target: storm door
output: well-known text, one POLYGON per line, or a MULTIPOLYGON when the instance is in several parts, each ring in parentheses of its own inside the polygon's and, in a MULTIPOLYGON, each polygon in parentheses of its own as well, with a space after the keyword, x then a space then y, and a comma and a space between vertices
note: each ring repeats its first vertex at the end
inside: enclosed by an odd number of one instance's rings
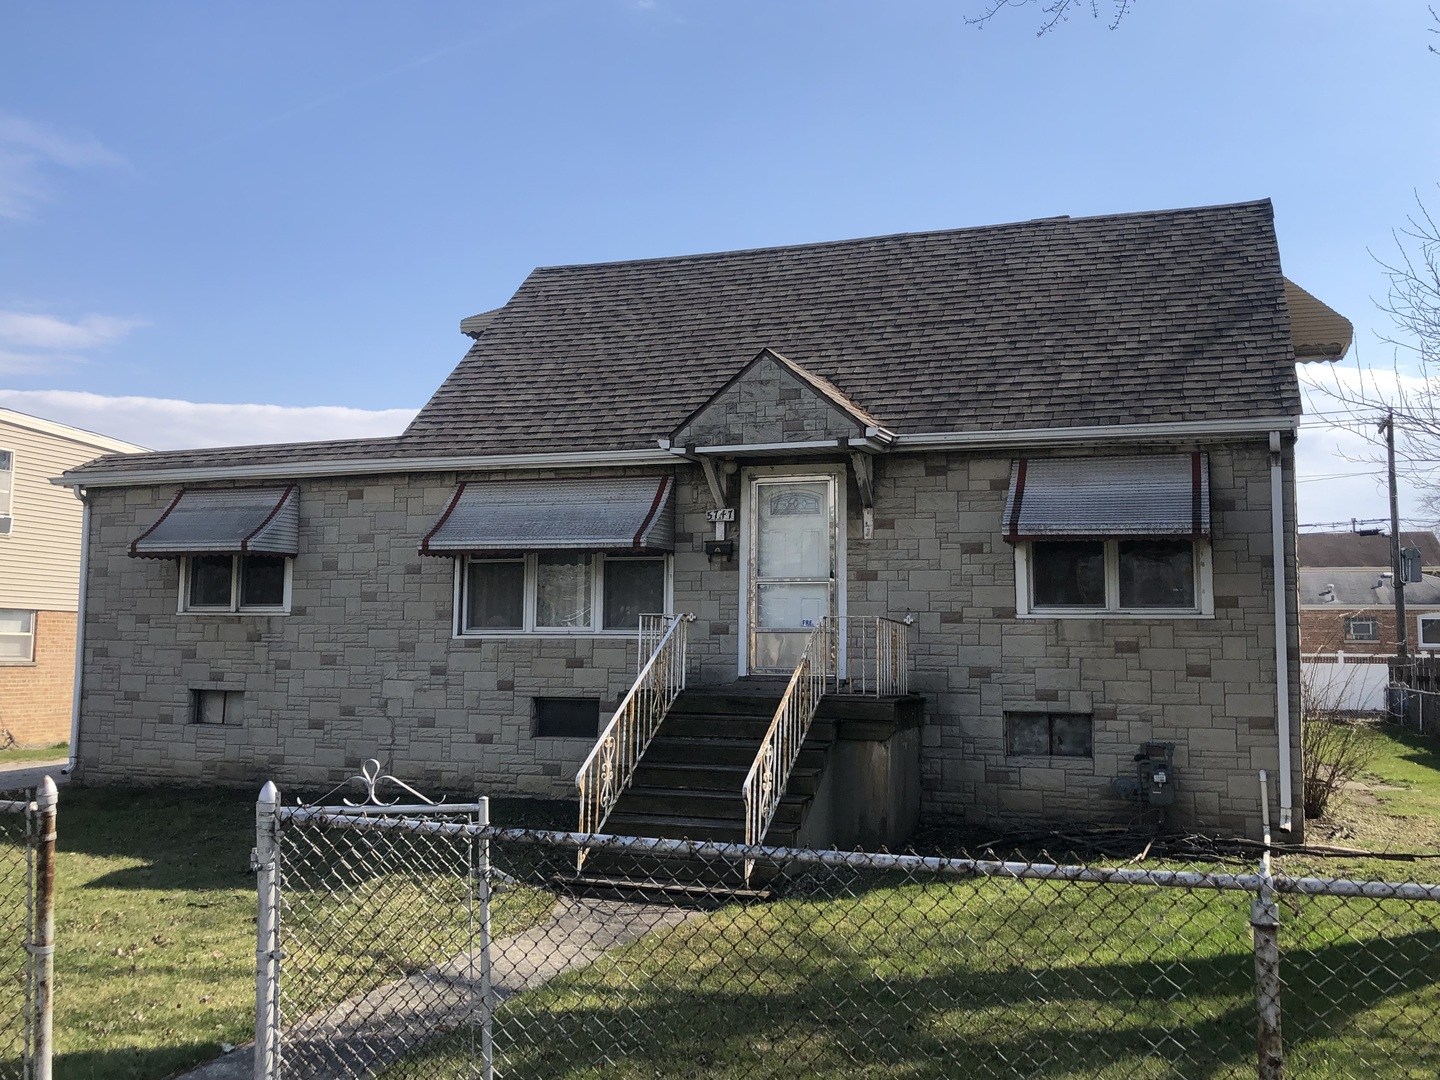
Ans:
POLYGON ((791 673, 801 654, 810 631, 825 617, 837 615, 837 497, 835 476, 754 477, 750 478, 746 585, 747 667, 751 673, 791 673))

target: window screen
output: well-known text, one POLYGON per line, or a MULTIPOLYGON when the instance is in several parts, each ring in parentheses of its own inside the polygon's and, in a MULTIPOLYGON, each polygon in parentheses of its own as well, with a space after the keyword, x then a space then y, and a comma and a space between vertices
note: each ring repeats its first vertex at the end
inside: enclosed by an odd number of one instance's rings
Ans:
POLYGON ((228 608, 231 604, 233 558, 229 555, 196 555, 189 559, 189 595, 188 606, 194 608, 215 607, 228 608))
POLYGON ((664 561, 660 559, 606 559, 604 566, 604 629, 638 629, 640 613, 664 611, 665 591, 664 561))
POLYGON ((1055 542, 1036 542, 1033 546, 1033 604, 1038 607, 1091 607, 1102 608, 1106 605, 1104 543, 1099 541, 1059 541, 1055 542))
POLYGON ((468 565, 466 624, 466 630, 522 629, 524 624, 524 593, 525 575, 524 562, 520 560, 508 561, 471 561, 468 565))
POLYGON ((240 603, 242 607, 280 607, 284 605, 285 585, 285 568, 286 560, 284 556, 258 555, 241 557, 241 598, 240 603))

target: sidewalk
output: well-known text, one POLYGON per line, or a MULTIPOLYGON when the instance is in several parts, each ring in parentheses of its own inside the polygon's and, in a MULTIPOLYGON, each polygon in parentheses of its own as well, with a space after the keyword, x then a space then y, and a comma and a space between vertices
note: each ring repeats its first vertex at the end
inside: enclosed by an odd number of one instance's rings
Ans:
POLYGON ((61 769, 68 765, 68 757, 63 756, 50 761, 30 761, 6 764, 3 753, 0 753, 0 790, 6 792, 36 788, 43 777, 48 774, 58 786, 63 786, 69 782, 69 774, 62 774, 61 769))

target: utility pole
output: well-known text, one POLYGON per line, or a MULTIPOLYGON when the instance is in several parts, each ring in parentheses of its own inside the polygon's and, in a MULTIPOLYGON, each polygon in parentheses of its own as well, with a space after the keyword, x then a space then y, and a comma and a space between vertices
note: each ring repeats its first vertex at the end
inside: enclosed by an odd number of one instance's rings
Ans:
POLYGON ((1396 653, 1398 661, 1403 665, 1408 659, 1408 639, 1405 608, 1403 572, 1400 553, 1401 547, 1396 469, 1395 464, 1395 437, 1393 412, 1388 412, 1378 429, 1386 434, 1387 442, 1389 495, 1392 542, 1392 576, 1396 621, 1396 653))

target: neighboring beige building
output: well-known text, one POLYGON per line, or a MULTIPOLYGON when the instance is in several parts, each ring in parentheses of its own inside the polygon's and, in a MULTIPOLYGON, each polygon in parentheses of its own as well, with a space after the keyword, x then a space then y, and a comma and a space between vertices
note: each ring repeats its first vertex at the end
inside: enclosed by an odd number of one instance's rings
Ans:
POLYGON ((139 446, 0 407, 0 726, 20 744, 48 744, 69 738, 75 673, 76 615, 78 607, 83 509, 72 490, 49 482, 63 472, 104 454, 140 452, 139 446))
POLYGON ((1344 355, 1349 323, 1284 279, 1268 201, 535 271, 503 309, 461 322, 472 348, 403 435, 393 438, 111 457, 70 472, 92 505, 78 773, 89 781, 279 783, 291 789, 325 790, 375 756, 405 779, 452 790, 575 798, 577 770, 591 752, 608 769, 610 745, 595 739, 635 679, 638 612, 688 613, 690 685, 664 722, 607 826, 608 831, 737 839, 745 773, 766 763, 760 739, 816 624, 838 619, 875 636, 871 654, 850 642, 847 678, 882 653, 880 623, 907 644, 908 691, 869 709, 833 694, 785 792, 792 815, 775 841, 896 842, 916 817, 1134 821, 1157 809, 1185 828, 1259 833, 1261 770, 1270 770, 1277 822, 1300 835, 1299 637, 1295 551, 1294 444, 1301 410, 1296 360, 1344 355), (1154 791, 1137 792, 1137 772, 1156 762, 1154 791))

